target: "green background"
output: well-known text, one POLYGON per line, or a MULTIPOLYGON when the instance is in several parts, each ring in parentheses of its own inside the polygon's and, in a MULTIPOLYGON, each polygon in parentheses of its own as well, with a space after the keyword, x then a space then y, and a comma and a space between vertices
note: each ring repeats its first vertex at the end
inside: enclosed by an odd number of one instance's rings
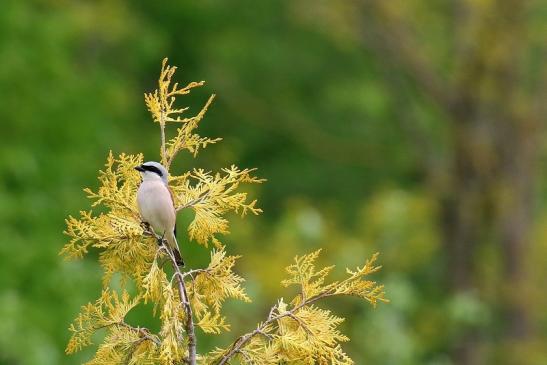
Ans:
MULTIPOLYGON (((180 101, 196 113, 212 92, 218 94, 198 133, 224 139, 193 158, 187 155, 176 162, 175 173, 199 166, 212 171, 234 163, 242 167, 256 167, 265 184, 248 188, 265 213, 243 219, 230 215, 232 233, 224 239, 231 254, 242 254, 237 271, 244 276, 253 304, 228 303, 226 309, 233 331, 216 337, 199 334, 199 350, 225 345, 262 319, 276 299, 292 295, 278 284, 293 257, 323 247, 322 263, 344 268, 359 265, 376 250, 384 269, 374 277, 385 284, 390 304, 373 309, 355 298, 337 299, 321 304, 346 318, 341 330, 353 340, 343 346, 357 364, 547 364, 547 266, 545 138, 547 4, 542 1, 479 0, 475 1, 408 0, 380 1, 123 1, 3 0, 0 6, 0 364, 77 364, 91 357, 93 349, 68 357, 62 352, 69 337, 68 326, 82 305, 100 295, 101 275, 95 251, 79 262, 66 262, 57 254, 67 239, 63 234, 65 216, 90 208, 82 187, 97 188, 97 174, 109 152, 144 153, 147 160, 158 160, 159 133, 144 106, 143 93, 154 89, 162 58, 179 67, 176 77, 181 83, 206 79, 207 84, 180 101)), ((191 268, 207 263, 208 250, 181 238, 191 268)), ((153 324, 144 310, 131 317, 132 324, 153 324)))

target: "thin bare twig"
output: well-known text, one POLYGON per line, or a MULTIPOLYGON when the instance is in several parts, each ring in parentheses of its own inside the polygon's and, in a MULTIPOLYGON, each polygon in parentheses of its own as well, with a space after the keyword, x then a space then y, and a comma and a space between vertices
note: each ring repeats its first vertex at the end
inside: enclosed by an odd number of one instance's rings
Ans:
MULTIPOLYGON (((158 250, 164 250, 167 254, 175 272, 174 277, 176 277, 179 290, 179 296, 186 315, 185 330, 188 337, 188 351, 189 355, 187 360, 184 361, 191 365, 196 365, 197 354, 196 350, 197 344, 195 333, 195 328, 193 320, 193 315, 184 281, 184 275, 177 264, 175 257, 172 251, 168 246, 166 241, 151 230, 145 230, 144 233, 148 235, 152 236, 161 241, 162 247, 158 250)), ((191 270, 195 272, 199 270, 191 270)))
POLYGON ((179 295, 185 309, 187 318, 186 320, 185 327, 188 337, 188 348, 189 354, 188 363, 191 365, 195 365, 197 353, 196 352, 197 342, 195 334, 192 311, 188 297, 184 281, 182 278, 182 275, 178 266, 175 259, 174 255, 170 252, 171 261, 173 265, 174 270, 178 273, 177 278, 179 289, 179 295))
POLYGON ((210 274, 208 269, 195 269, 193 270, 189 270, 182 274, 182 277, 183 279, 189 276, 194 280, 194 274, 196 274, 203 273, 208 275, 210 274))
POLYGON ((161 114, 161 118, 159 124, 160 124, 161 138, 161 160, 163 165, 166 166, 168 160, 167 158, 167 154, 165 144, 165 120, 164 111, 162 110, 161 114))

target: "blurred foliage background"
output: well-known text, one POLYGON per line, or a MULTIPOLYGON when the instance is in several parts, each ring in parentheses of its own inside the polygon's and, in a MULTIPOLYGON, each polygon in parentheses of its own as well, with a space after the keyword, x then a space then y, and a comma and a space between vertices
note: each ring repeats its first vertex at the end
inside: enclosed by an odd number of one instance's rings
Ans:
MULTIPOLYGON (((97 186, 96 176, 109 152, 145 153, 146 159, 158 159, 159 133, 144 107, 143 92, 154 89, 162 57, 179 66, 178 81, 206 80, 208 85, 185 99, 195 112, 211 92, 219 95, 200 128, 202 134, 225 139, 196 158, 181 159, 174 167, 178 172, 195 166, 213 170, 234 163, 244 167, 257 167, 268 182, 252 191, 266 214, 242 220, 233 216, 232 234, 225 238, 230 253, 243 255, 239 267, 254 303, 229 306, 232 332, 218 337, 199 337, 201 350, 225 344, 264 317, 270 305, 285 293, 278 283, 292 257, 324 246, 323 260, 341 269, 357 265, 373 252, 380 251, 383 270, 376 278, 384 283, 391 302, 374 310, 354 300, 333 301, 326 304, 347 319, 342 330, 353 339, 345 348, 358 364, 547 364, 547 223, 545 153, 547 3, 540 0, 342 0, 180 1, 176 2, 128 1, 3 0, 0 15, 0 241, 0 364, 76 364, 89 359, 90 351, 69 358, 62 353, 69 335, 67 327, 82 305, 96 298, 101 288, 96 251, 80 262, 65 262, 57 255, 66 239, 62 234, 65 216, 89 208, 81 188, 97 186)), ((193 243, 183 242, 190 267, 204 264, 209 252, 193 243)), ((135 314, 134 323, 150 325, 147 311, 135 314)))

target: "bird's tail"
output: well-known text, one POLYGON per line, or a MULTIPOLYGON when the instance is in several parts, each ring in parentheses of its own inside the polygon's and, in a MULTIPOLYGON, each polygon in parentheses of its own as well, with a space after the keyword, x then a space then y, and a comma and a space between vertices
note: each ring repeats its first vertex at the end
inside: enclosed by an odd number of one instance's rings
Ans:
POLYGON ((176 263, 179 266, 184 267, 185 264, 181 255, 177 240, 175 236, 174 232, 166 236, 166 238, 168 243, 173 252, 176 263))

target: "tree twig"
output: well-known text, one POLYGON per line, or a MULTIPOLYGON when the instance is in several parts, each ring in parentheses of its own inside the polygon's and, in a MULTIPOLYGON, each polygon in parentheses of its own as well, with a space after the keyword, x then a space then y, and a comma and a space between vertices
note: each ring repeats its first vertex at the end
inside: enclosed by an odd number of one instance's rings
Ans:
POLYGON ((148 329, 143 327, 134 327, 122 321, 119 322, 115 322, 95 328, 95 330, 112 326, 119 326, 124 327, 133 331, 137 332, 143 340, 145 339, 150 341, 159 346, 161 343, 157 336, 152 335, 148 329))
POLYGON ((128 353, 127 354, 123 363, 125 364, 123 365, 129 365, 134 354, 140 344, 141 344, 147 339, 143 338, 140 338, 140 339, 134 342, 131 346, 128 353))
POLYGON ((183 280, 184 276, 180 270, 174 255, 164 239, 153 232, 149 230, 145 230, 145 234, 151 235, 162 241, 162 248, 168 255, 177 279, 180 300, 186 314, 186 321, 184 325, 186 333, 188 337, 188 358, 186 362, 190 365, 196 365, 197 355, 196 349, 197 345, 197 342, 195 334, 195 328, 193 320, 193 315, 187 293, 185 284, 183 280))
POLYGON ((253 331, 239 337, 230 348, 230 349, 215 365, 224 365, 229 363, 230 359, 240 352, 241 354, 241 348, 245 346, 253 337, 260 334, 268 338, 270 338, 265 330, 269 325, 278 320, 285 317, 290 317, 298 322, 301 327, 309 334, 309 329, 305 326, 301 320, 296 317, 295 313, 302 308, 313 303, 318 300, 324 298, 334 295, 332 292, 324 292, 308 299, 307 301, 304 301, 290 310, 273 316, 275 306, 271 309, 267 320, 263 322, 253 331))
POLYGON ((141 337, 141 338, 146 339, 151 341, 157 345, 160 345, 161 343, 157 338, 150 334, 149 330, 145 328, 139 327, 134 327, 124 322, 120 322, 116 324, 125 327, 134 331, 138 332, 141 337))
POLYGON ((208 196, 209 195, 209 191, 207 191, 200 196, 184 204, 177 207, 176 208, 176 212, 177 212, 188 207, 190 207, 196 204, 203 202, 208 196))
POLYGON ((159 124, 160 124, 161 138, 161 155, 162 153, 161 160, 163 165, 165 166, 168 162, 166 149, 165 144, 165 128, 164 111, 162 110, 161 114, 161 118, 159 124))
POLYGON ((178 274, 177 277, 180 297, 186 312, 187 319, 186 320, 185 326, 188 337, 188 346, 189 356, 188 361, 190 365, 196 365, 196 348, 197 344, 194 327, 192 310, 189 301, 186 289, 182 275, 173 255, 170 254, 172 261, 173 267, 178 274))
POLYGON ((183 279, 189 276, 193 279, 191 280, 195 280, 193 275, 196 274, 203 273, 209 275, 210 275, 208 269, 193 269, 195 270, 190 270, 183 273, 182 276, 183 279))

